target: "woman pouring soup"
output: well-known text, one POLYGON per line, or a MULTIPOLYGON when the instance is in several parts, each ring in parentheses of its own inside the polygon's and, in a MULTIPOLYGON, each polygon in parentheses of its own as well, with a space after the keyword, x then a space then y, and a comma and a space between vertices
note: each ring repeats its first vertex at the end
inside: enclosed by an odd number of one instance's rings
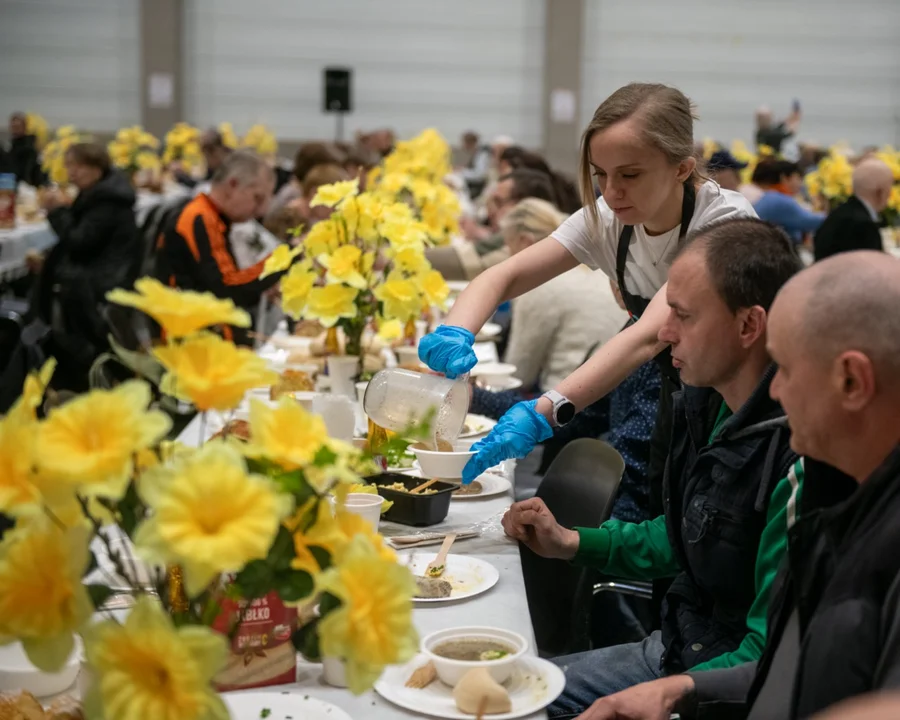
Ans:
POLYGON ((658 84, 632 83, 616 91, 598 107, 581 140, 580 186, 585 207, 567 219, 550 236, 479 275, 460 296, 443 324, 420 342, 419 356, 430 368, 454 378, 475 366, 474 335, 502 302, 518 296, 583 263, 606 274, 618 286, 633 322, 600 348, 594 356, 542 397, 512 406, 489 435, 473 447, 478 453, 465 468, 464 484, 504 459, 522 457, 553 434, 553 428, 568 423, 577 412, 608 393, 633 371, 655 356, 661 364, 664 380, 649 475, 660 477, 667 447, 671 394, 679 383, 666 346, 656 337, 668 314, 665 287, 669 267, 688 231, 726 217, 755 216, 752 205, 740 194, 722 189, 699 173, 693 151, 693 114, 690 100, 677 89, 658 84), (602 196, 596 198, 594 178, 602 196))

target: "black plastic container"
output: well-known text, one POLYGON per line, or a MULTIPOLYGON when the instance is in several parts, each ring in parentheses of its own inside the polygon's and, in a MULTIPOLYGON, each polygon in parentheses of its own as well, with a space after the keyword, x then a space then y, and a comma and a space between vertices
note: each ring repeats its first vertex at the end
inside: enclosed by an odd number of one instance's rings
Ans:
POLYGON ((410 490, 428 481, 427 479, 396 473, 385 473, 365 478, 367 482, 375 485, 380 496, 394 503, 390 510, 382 515, 382 519, 400 524, 420 527, 434 525, 444 520, 448 514, 452 493, 458 489, 458 485, 440 481, 427 488, 436 492, 421 495, 389 489, 382 486, 400 482, 410 490))

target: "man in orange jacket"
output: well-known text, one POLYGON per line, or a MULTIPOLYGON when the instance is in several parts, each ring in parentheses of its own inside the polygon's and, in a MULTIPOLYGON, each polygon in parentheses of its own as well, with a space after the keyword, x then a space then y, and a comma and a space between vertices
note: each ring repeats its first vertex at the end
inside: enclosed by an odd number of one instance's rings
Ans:
MULTIPOLYGON (((282 274, 278 273, 260 279, 264 260, 244 269, 238 268, 229 239, 230 225, 264 215, 271 198, 275 181, 274 174, 263 158, 249 151, 238 151, 230 154, 213 175, 211 188, 208 193, 200 193, 166 221, 158 241, 155 274, 158 279, 170 286, 201 292, 208 291, 221 298, 231 298, 239 307, 254 311, 262 294, 278 282, 282 274)), ((226 336, 242 343, 247 343, 247 333, 236 328, 226 328, 226 336)))

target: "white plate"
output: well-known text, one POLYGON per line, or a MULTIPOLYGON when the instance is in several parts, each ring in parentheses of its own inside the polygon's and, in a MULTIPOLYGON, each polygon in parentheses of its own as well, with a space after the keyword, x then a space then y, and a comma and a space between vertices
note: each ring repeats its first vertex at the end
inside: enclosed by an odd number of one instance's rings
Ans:
POLYGON ((503 376, 515 374, 517 368, 514 364, 499 362, 486 362, 479 362, 471 369, 470 374, 473 377, 486 376, 503 376))
POLYGON ((479 386, 494 392, 517 389, 522 387, 523 381, 517 378, 510 376, 495 376, 490 379, 490 381, 483 384, 479 384, 479 386))
MULTIPOLYGON (((449 582, 453 588, 449 598, 414 598, 414 603, 443 603, 471 598, 487 591, 499 581, 499 571, 488 562, 469 556, 451 554, 447 556, 445 570, 440 578, 449 582)), ((432 550, 410 550, 398 554, 398 563, 408 567, 415 575, 423 575, 429 563, 435 559, 438 553, 432 550)))
MULTIPOLYGON (((481 483, 483 488, 482 493, 475 495, 459 495, 453 494, 452 500, 457 501, 471 501, 506 494, 512 487, 511 482, 506 478, 500 475, 490 472, 486 472, 478 477, 476 481, 481 483)), ((420 468, 417 467, 411 470, 403 470, 402 473, 410 476, 424 478, 420 468)))
POLYGON ((479 332, 478 335, 487 338, 492 338, 498 336, 502 330, 502 326, 496 323, 487 322, 484 325, 479 332))
MULTIPOLYGON (((375 686, 375 691, 385 699, 404 709, 431 716, 451 720, 472 720, 473 715, 463 713, 458 710, 452 696, 452 689, 436 680, 424 689, 405 688, 405 683, 415 669, 425 664, 427 657, 421 654, 404 666, 389 666, 375 686)), ((504 684, 510 694, 513 712, 486 716, 492 720, 512 720, 536 713, 548 706, 561 694, 565 684, 565 676, 560 668, 548 661, 536 657, 528 656, 519 660, 511 678, 504 684)))
POLYGON ((334 705, 297 692, 275 692, 253 691, 245 692, 222 693, 222 697, 231 715, 232 720, 259 720, 263 709, 269 709, 268 720, 284 720, 288 718, 307 720, 353 720, 346 712, 334 705))
POLYGON ((473 414, 466 415, 465 425, 469 428, 467 432, 464 425, 463 432, 458 436, 461 438, 473 438, 485 435, 496 426, 497 421, 481 415, 473 414))

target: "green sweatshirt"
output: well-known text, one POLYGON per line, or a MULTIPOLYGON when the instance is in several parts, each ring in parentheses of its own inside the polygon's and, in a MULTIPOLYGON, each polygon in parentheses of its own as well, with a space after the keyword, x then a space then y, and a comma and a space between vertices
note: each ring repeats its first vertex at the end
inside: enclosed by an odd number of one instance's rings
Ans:
MULTIPOLYGON (((681 570, 669 542, 664 515, 638 524, 611 520, 596 528, 575 528, 580 538, 579 548, 573 562, 577 564, 592 567, 607 575, 634 580, 650 580, 677 576, 681 570)), ((787 532, 795 518, 795 510, 803 477, 802 459, 792 467, 787 476, 777 484, 772 494, 767 515, 767 523, 761 535, 755 570, 756 596, 747 615, 747 633, 737 649, 694 667, 692 671, 726 668, 759 659, 765 644, 767 613, 771 585, 787 548, 787 532)))

